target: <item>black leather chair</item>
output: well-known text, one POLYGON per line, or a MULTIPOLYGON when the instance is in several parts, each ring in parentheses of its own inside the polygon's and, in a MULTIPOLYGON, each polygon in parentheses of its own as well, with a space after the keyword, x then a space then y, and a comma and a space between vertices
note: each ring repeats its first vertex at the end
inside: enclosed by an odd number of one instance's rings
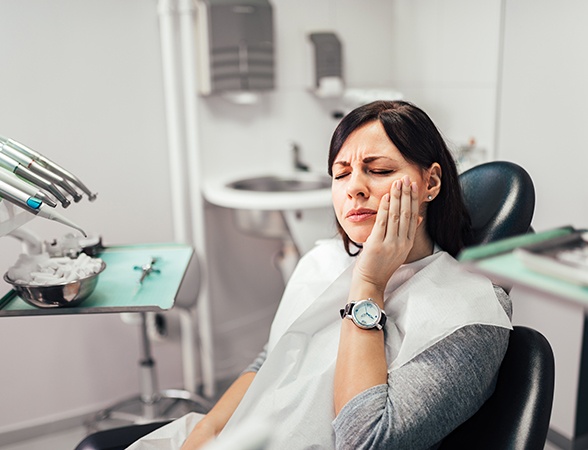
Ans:
POLYGON ((465 203, 471 217, 473 232, 466 246, 486 244, 493 241, 517 235, 526 233, 530 230, 535 204, 535 195, 533 183, 528 173, 521 167, 515 163, 503 161, 493 161, 476 166, 462 173, 459 177, 465 203))
POLYGON ((440 450, 544 450, 551 415, 554 387, 554 359, 551 346, 544 336, 537 331, 527 327, 515 326, 511 334, 507 351, 499 372, 496 388, 493 394, 480 409, 467 421, 454 430, 442 443, 440 450))
MULTIPOLYGON (((554 385, 554 359, 552 349, 544 336, 537 331, 527 327, 515 326, 510 338, 508 349, 500 369, 495 392, 476 414, 450 434, 439 448, 445 450, 475 449, 480 450, 544 450, 552 408, 554 385)), ((530 232, 535 202, 534 186, 529 174, 521 167, 511 162, 495 161, 476 166, 460 175, 460 181, 465 202, 472 220, 473 233, 467 245, 479 245, 530 232)))
POLYGON ((123 450, 139 439, 153 431, 170 422, 170 421, 157 422, 134 425, 130 425, 99 431, 89 435, 85 438, 76 446, 75 450, 123 450))

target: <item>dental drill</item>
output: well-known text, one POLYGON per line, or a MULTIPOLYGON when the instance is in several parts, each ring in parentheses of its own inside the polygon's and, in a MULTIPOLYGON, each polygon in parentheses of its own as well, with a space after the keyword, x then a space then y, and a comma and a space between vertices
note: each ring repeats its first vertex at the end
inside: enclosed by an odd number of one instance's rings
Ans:
POLYGON ((29 158, 34 162, 54 174, 64 179, 65 185, 62 186, 74 197, 74 201, 80 201, 75 199, 78 197, 77 191, 75 196, 67 189, 66 185, 71 187, 67 181, 71 182, 86 194, 91 202, 96 199, 96 193, 92 193, 84 184, 82 181, 70 172, 65 169, 48 158, 26 146, 12 139, 0 136, 0 142, 4 141, 5 145, 10 148, 29 158))
POLYGON ((58 205, 54 200, 51 195, 41 189, 36 188, 35 186, 20 178, 13 173, 0 167, 0 180, 24 192, 33 197, 35 197, 42 201, 46 204, 51 207, 55 207, 58 205))
POLYGON ((40 199, 18 189, 10 184, 0 180, 0 197, 22 208, 31 213, 50 220, 53 220, 64 225, 71 227, 81 232, 86 237, 88 236, 83 229, 73 222, 51 209, 46 207, 40 199))
POLYGON ((0 153, 0 166, 43 189, 48 191, 57 198, 64 208, 67 208, 71 203, 54 184, 42 177, 32 172, 23 166, 17 161, 2 153, 0 153))
POLYGON ((65 179, 42 166, 31 158, 22 153, 22 152, 13 146, 11 140, 4 140, 5 138, 0 137, 0 153, 1 153, 15 160, 22 165, 38 175, 52 182, 63 189, 73 197, 74 202, 78 202, 83 198, 65 179))

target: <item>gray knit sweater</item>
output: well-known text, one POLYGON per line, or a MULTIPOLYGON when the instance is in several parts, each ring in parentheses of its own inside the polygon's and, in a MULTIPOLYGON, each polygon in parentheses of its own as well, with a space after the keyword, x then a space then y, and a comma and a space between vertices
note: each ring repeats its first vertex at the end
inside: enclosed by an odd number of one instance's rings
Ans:
MULTIPOLYGON (((375 386, 357 395, 346 404, 332 423, 334 429, 337 449, 408 449, 412 450, 437 448, 445 436, 475 413, 493 392, 497 374, 508 344, 509 329, 484 325, 469 325, 458 330, 420 354, 403 366, 389 374, 387 384, 375 386)), ((496 295, 510 318, 512 310, 510 298, 501 288, 495 287, 496 295)), ((266 352, 265 348, 245 372, 257 372, 265 360, 266 352)))

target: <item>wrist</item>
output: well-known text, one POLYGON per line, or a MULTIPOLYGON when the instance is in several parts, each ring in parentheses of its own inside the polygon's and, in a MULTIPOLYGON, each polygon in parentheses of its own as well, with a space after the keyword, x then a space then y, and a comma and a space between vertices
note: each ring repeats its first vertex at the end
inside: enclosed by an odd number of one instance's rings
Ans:
POLYGON ((350 295, 357 295, 365 297, 379 298, 383 298, 384 292, 386 288, 388 280, 377 280, 366 276, 359 271, 355 271, 352 276, 350 292, 350 295))
POLYGON ((348 297, 348 301, 357 301, 363 299, 371 298, 381 308, 383 308, 384 302, 384 290, 380 288, 373 285, 369 285, 355 286, 352 285, 348 297))

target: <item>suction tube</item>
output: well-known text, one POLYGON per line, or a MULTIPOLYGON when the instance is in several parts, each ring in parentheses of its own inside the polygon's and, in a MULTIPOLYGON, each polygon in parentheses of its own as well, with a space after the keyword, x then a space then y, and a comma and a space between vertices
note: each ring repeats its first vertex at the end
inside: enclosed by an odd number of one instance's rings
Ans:
POLYGON ((7 183, 0 180, 0 196, 6 200, 9 201, 31 213, 47 219, 53 220, 62 224, 73 228, 81 232, 86 237, 88 236, 83 229, 73 222, 53 210, 47 208, 38 198, 32 197, 7 183))
POLYGON ((79 178, 74 175, 45 156, 18 142, 12 139, 8 139, 4 138, 9 146, 32 159, 46 168, 64 178, 72 183, 85 193, 88 197, 90 201, 95 201, 97 194, 90 191, 79 178))
POLYGON ((48 191, 57 198, 64 208, 67 208, 71 203, 54 184, 40 176, 32 172, 23 166, 17 161, 7 155, 0 153, 0 167, 3 167, 39 187, 48 191))
POLYGON ((75 229, 81 232, 85 238, 87 236, 86 232, 79 226, 65 217, 55 211, 55 210, 46 208, 46 205, 40 205, 37 214, 41 217, 52 220, 75 229))

